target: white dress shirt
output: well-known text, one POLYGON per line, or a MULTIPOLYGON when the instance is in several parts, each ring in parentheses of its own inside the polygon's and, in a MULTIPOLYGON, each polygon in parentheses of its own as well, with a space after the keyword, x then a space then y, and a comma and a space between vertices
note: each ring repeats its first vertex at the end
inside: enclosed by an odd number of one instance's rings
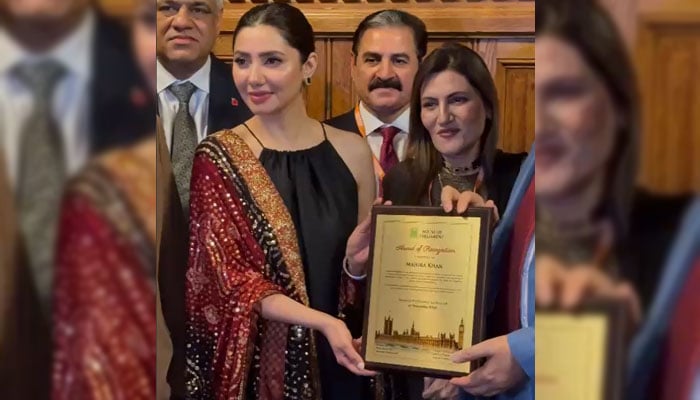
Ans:
POLYGON ((379 160, 381 152, 381 148, 383 141, 383 137, 379 129, 388 126, 393 126, 399 129, 399 131, 392 142, 399 161, 403 161, 405 157, 408 140, 410 109, 408 108, 398 116, 395 120, 390 123, 386 124, 379 119, 368 110, 364 104, 360 101, 360 113, 365 129, 367 136, 367 140, 375 157, 379 160))
POLYGON ((90 134, 91 98, 89 89, 93 73, 93 45, 96 27, 96 18, 93 12, 87 12, 80 24, 67 38, 50 50, 41 54, 29 52, 16 42, 4 28, 0 27, 0 96, 0 145, 4 150, 9 183, 14 186, 18 178, 20 161, 21 131, 26 120, 31 114, 34 104, 31 91, 12 74, 13 68, 24 63, 35 63, 46 60, 54 60, 61 64, 67 71, 57 84, 53 93, 52 110, 61 132, 67 171, 69 175, 80 169, 86 161, 90 152, 90 134))
POLYGON ((179 107, 179 101, 168 87, 174 84, 179 84, 188 81, 195 85, 197 89, 193 94, 189 102, 189 111, 194 120, 197 132, 197 142, 199 143, 206 137, 208 129, 208 115, 210 88, 211 58, 210 56, 203 66, 189 78, 184 80, 179 80, 172 75, 158 60, 157 65, 157 88, 159 113, 164 129, 168 149, 171 150, 173 123, 174 119, 179 107))

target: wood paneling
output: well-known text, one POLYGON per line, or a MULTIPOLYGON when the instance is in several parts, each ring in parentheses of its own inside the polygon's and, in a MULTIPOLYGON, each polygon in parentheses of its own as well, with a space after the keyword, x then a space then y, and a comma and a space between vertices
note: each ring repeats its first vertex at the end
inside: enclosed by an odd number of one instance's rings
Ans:
POLYGON ((642 185, 657 192, 674 193, 689 191, 700 192, 700 96, 700 79, 696 76, 700 68, 700 4, 693 6, 677 6, 641 14, 639 21, 637 53, 643 117, 642 150, 640 180, 642 185))
MULTIPOLYGON (((312 24, 316 33, 321 35, 330 33, 345 34, 353 32, 364 17, 372 12, 388 8, 404 9, 421 18, 429 28, 431 33, 442 34, 466 33, 481 34, 534 34, 534 1, 476 1, 466 1, 448 2, 438 1, 397 3, 381 1, 369 3, 364 2, 356 3, 343 2, 337 3, 298 3, 294 5, 301 9, 312 24)), ((232 31, 242 13, 255 4, 249 3, 226 4, 224 11, 223 31, 232 31)))
MULTIPOLYGON (((399 3, 379 1, 370 3, 337 2, 296 3, 312 24, 316 35, 316 46, 320 61, 318 69, 306 94, 307 105, 310 115, 321 120, 349 111, 359 101, 351 80, 351 40, 353 32, 364 17, 374 11, 389 8, 400 8, 412 13, 424 21, 430 33, 429 51, 441 46, 446 40, 455 40, 480 52, 496 81, 500 99, 501 119, 500 145, 507 151, 528 151, 534 135, 534 1, 462 1, 450 2, 434 1, 417 3, 408 1, 399 3)), ((230 61, 232 53, 232 32, 239 17, 254 4, 248 3, 226 4, 223 28, 214 50, 216 55, 230 61)))
MULTIPOLYGON (((508 151, 528 151, 534 131, 534 90, 532 86, 534 67, 534 0, 380 0, 376 1, 364 0, 329 1, 310 0, 289 2, 302 10, 312 25, 316 34, 316 47, 319 58, 319 67, 305 93, 309 115, 321 120, 350 110, 359 101, 353 87, 350 72, 352 34, 362 19, 374 11, 389 8, 403 9, 419 17, 425 22, 430 34, 429 51, 438 47, 447 40, 456 40, 478 51, 484 58, 497 83, 502 111, 500 144, 508 151)), ((240 16, 251 7, 266 0, 241 0, 224 3, 224 19, 221 32, 215 43, 213 53, 230 63, 232 56, 232 32, 240 16)), ((100 0, 102 7, 111 14, 127 18, 131 15, 131 9, 137 0, 100 0)))

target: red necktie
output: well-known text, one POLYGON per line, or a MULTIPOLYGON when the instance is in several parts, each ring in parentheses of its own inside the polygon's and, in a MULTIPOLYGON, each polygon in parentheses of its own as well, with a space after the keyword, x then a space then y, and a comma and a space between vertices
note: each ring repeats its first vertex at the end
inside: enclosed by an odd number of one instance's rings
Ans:
POLYGON ((386 174, 394 165, 396 165, 399 161, 393 145, 393 141, 395 137, 399 132, 399 129, 393 126, 386 126, 380 129, 383 140, 380 152, 380 165, 386 174))

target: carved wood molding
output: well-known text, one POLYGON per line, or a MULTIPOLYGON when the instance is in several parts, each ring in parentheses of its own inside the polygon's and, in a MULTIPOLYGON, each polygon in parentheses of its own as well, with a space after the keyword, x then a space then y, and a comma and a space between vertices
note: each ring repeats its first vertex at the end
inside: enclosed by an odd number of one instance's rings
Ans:
MULTIPOLYGON (((466 35, 473 36, 484 35, 488 36, 499 35, 534 35, 535 2, 484 2, 431 3, 413 3, 400 5, 393 3, 299 3, 293 4, 303 11, 319 37, 350 36, 364 17, 375 11, 390 8, 402 9, 415 15, 424 21, 432 37, 439 37, 439 35, 466 35)), ((254 4, 225 4, 222 33, 232 32, 240 16, 254 4)))

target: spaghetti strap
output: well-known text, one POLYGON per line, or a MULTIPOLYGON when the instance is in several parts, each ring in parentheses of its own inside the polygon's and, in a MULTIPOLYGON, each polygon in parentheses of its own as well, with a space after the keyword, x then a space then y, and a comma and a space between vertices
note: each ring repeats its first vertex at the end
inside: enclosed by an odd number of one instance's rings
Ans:
POLYGON ((241 124, 246 128, 259 144, 264 150, 266 148, 259 139, 247 125, 246 123, 241 124))
POLYGON ((323 132, 324 136, 324 140, 328 140, 327 138, 327 134, 325 128, 325 126, 322 121, 321 123, 320 121, 323 132))

